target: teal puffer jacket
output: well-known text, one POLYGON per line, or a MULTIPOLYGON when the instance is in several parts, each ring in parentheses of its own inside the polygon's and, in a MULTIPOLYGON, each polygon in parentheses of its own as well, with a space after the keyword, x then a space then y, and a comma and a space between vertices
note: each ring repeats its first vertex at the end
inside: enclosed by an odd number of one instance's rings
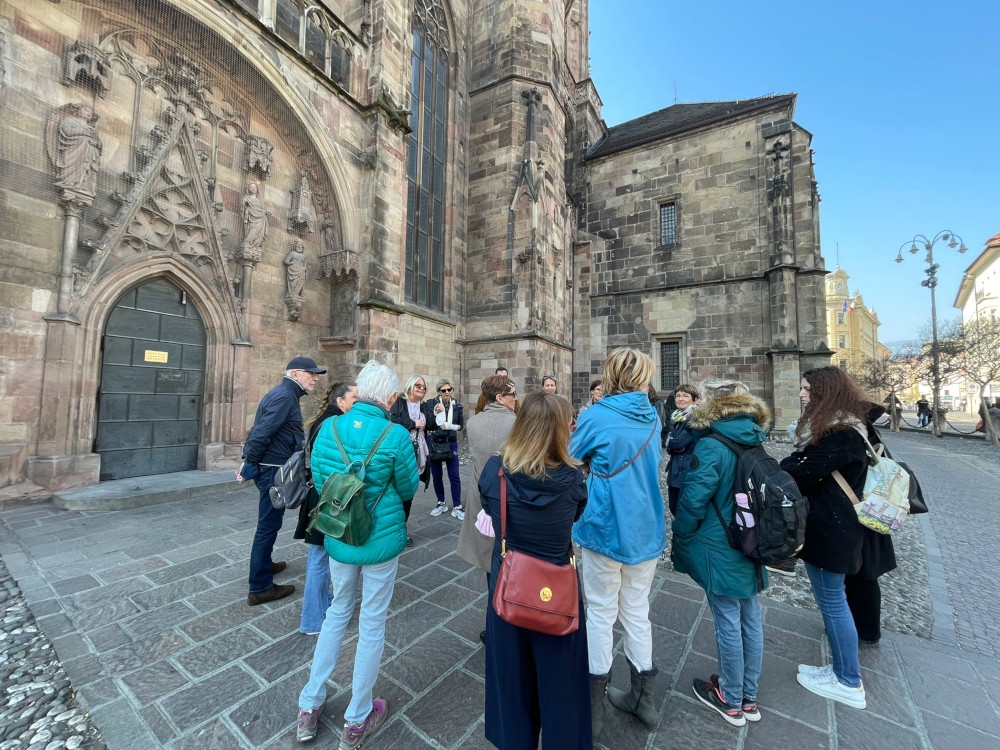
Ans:
MULTIPOLYGON (((325 548, 330 557, 340 563, 359 566, 379 564, 398 556, 406 546, 406 526, 402 502, 413 498, 418 485, 417 465, 409 433, 400 425, 393 425, 370 462, 365 475, 365 500, 370 510, 381 492, 385 490, 374 511, 372 532, 366 543, 359 547, 350 546, 329 537, 325 538, 325 548)), ((351 461, 363 461, 385 427, 389 424, 388 412, 372 401, 357 401, 348 413, 336 419, 337 428, 346 452, 351 461)), ((314 484, 320 490, 330 473, 344 471, 346 467, 332 432, 335 419, 328 419, 322 424, 310 457, 314 484)))
POLYGON ((751 395, 740 394, 719 397, 694 410, 691 421, 693 434, 698 438, 690 465, 685 476, 673 525, 672 561, 676 572, 687 574, 709 594, 750 599, 767 585, 766 571, 761 568, 759 579, 756 565, 728 544, 727 535, 712 506, 714 500, 727 524, 732 517, 734 502, 732 487, 737 461, 736 455, 719 441, 704 437, 711 432, 718 433, 741 445, 753 446, 762 443, 766 436, 764 429, 770 423, 770 411, 763 402, 751 395))

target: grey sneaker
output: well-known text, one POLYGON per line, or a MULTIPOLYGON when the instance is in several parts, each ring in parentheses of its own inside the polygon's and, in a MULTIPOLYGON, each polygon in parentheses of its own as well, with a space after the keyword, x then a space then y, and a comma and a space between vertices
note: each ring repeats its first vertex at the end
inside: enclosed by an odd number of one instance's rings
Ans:
POLYGON ((446 508, 444 504, 440 504, 435 506, 430 513, 431 516, 436 517, 441 515, 445 512, 446 508))
POLYGON ((323 709, 322 705, 314 709, 308 711, 303 709, 299 709, 297 717, 297 725, 296 738, 298 742, 308 742, 315 738, 318 730, 318 721, 323 709))
POLYGON ((385 698, 377 697, 372 700, 373 705, 372 710, 361 725, 346 723, 341 735, 339 750, 354 750, 362 745, 365 740, 373 734, 384 721, 388 713, 388 704, 385 698))
POLYGON ((465 515, 465 511, 461 508, 457 508, 452 511, 451 515, 455 518, 460 520, 464 520, 465 515))
POLYGON ((832 671, 828 673, 811 674, 799 673, 795 676, 799 684, 815 694, 837 701, 858 709, 866 709, 866 698, 863 684, 857 688, 843 685, 832 671))

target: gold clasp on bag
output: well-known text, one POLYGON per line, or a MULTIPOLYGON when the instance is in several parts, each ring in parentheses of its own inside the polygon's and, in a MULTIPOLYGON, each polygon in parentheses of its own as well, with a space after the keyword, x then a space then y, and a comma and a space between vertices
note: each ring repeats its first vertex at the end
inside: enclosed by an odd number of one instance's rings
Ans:
POLYGON ((549 602, 552 598, 552 590, 548 587, 543 587, 540 592, 539 596, 542 602, 549 602))

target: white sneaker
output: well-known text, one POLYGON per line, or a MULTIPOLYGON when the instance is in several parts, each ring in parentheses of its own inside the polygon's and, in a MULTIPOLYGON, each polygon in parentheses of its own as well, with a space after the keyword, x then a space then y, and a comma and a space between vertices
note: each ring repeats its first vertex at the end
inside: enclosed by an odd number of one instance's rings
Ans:
POLYGON ((465 514, 465 510, 458 508, 453 510, 451 514, 451 516, 460 520, 464 520, 465 514))
POLYGON ((446 508, 444 505, 436 505, 434 509, 430 513, 431 516, 436 517, 441 515, 445 512, 446 508))
POLYGON ((799 663, 797 672, 801 674, 815 675, 828 674, 833 672, 833 668, 832 664, 820 666, 812 666, 799 663))
POLYGON ((796 676, 797 681, 810 692, 845 704, 858 709, 866 709, 866 699, 863 685, 856 688, 849 687, 840 682, 832 671, 825 674, 805 674, 800 672, 796 676))

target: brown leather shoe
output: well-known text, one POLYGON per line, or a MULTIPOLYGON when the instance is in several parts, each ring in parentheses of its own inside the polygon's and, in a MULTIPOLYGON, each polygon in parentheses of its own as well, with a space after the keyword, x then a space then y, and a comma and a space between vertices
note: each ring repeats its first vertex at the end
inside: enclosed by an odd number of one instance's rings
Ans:
POLYGON ((272 562, 271 567, 271 571, 272 575, 277 574, 281 572, 286 569, 287 565, 286 561, 281 561, 277 562, 272 562))
POLYGON ((270 588, 262 592, 256 593, 250 593, 247 598, 248 605, 252 606, 284 598, 295 592, 295 586, 291 584, 287 585, 279 585, 275 584, 270 588))

